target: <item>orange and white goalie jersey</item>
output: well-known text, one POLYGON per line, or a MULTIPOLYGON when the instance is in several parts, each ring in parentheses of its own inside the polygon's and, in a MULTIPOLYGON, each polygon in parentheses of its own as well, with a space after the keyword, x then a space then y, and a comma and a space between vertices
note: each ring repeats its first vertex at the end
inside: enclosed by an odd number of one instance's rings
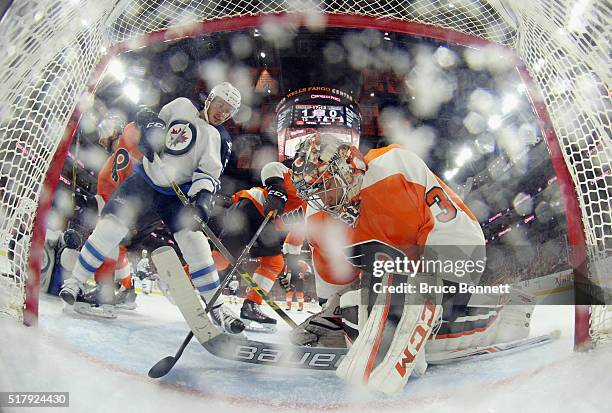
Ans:
POLYGON ((370 151, 365 157, 368 167, 364 177, 360 193, 360 215, 354 232, 353 243, 374 238, 407 252, 413 246, 483 246, 485 242, 484 235, 477 219, 457 195, 439 178, 432 172, 420 158, 413 153, 398 146, 394 145, 370 151))
POLYGON ((114 152, 105 162, 98 175, 97 190, 97 195, 101 196, 105 203, 107 202, 115 189, 131 174, 134 166, 143 156, 139 150, 138 145, 140 138, 140 132, 134 123, 129 123, 124 129, 118 140, 117 146, 114 152))
MULTIPOLYGON (((368 167, 364 176, 359 196, 360 212, 354 227, 336 222, 326 213, 307 210, 306 216, 308 239, 313 249, 313 262, 317 276, 330 285, 345 285, 353 281, 357 275, 341 263, 341 247, 372 241, 386 244, 401 251, 410 259, 417 259, 424 248, 434 248, 444 253, 449 251, 455 254, 458 250, 461 255, 472 258, 484 254, 485 239, 477 219, 456 194, 426 166, 420 158, 408 150, 394 145, 370 151, 365 157, 368 167)), ((450 281, 476 282, 478 280, 453 279, 449 276, 450 281)))

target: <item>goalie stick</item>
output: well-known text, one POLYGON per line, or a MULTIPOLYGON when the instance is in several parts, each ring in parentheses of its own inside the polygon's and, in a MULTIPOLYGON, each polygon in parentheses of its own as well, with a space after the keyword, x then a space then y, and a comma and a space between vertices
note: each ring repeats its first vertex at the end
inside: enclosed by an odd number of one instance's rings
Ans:
MULTIPOLYGON (((169 277, 168 282, 172 294, 177 294, 176 301, 193 333, 205 349, 217 357, 242 362, 272 366, 322 370, 335 370, 348 350, 344 348, 311 347, 283 345, 261 342, 219 332, 211 337, 206 334, 206 329, 202 328, 196 322, 207 323, 211 328, 215 328, 208 318, 200 319, 199 315, 203 313, 204 309, 195 292, 186 280, 175 252, 169 247, 161 247, 176 257, 175 272, 181 275, 172 277, 168 271, 161 271, 159 275, 163 278, 169 277), (191 299, 185 297, 191 294, 198 305, 190 305, 191 299), (187 290, 184 294, 181 289, 187 290)), ((557 330, 552 333, 510 342, 480 347, 472 349, 452 351, 429 355, 427 360, 430 365, 446 364, 459 361, 486 359, 509 354, 548 343, 560 337, 557 330)))
MULTIPOLYGON (((255 364, 308 369, 327 370, 335 370, 348 350, 344 348, 329 348, 323 347, 285 346, 251 340, 246 340, 223 333, 202 344, 211 354, 221 358, 255 364)), ((515 341, 470 349, 445 352, 426 355, 428 365, 441 365, 464 361, 482 360, 507 355, 545 344, 557 339, 561 333, 556 330, 551 333, 515 341)))

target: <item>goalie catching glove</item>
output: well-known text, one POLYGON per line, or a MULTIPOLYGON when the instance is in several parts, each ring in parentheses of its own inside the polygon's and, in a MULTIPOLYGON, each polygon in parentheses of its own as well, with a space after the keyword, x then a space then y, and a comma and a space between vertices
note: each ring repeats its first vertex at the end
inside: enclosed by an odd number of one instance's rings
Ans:
POLYGON ((136 114, 136 124, 139 128, 141 132, 141 138, 139 141, 139 149, 150 162, 154 162, 154 155, 162 153, 165 147, 166 133, 166 124, 163 120, 159 118, 157 113, 147 108, 143 108, 136 114))
POLYGON ((290 333, 289 338, 293 344, 301 346, 317 346, 339 348, 346 348, 346 342, 340 309, 340 292, 331 296, 320 313, 313 315, 307 319, 290 333))

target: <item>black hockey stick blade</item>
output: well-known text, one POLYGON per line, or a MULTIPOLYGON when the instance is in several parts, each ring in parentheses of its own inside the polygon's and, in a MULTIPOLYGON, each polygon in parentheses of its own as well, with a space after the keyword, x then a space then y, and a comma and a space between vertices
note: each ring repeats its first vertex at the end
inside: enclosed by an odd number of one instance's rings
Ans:
POLYGON ((149 370, 148 375, 151 378, 160 378, 166 375, 174 366, 178 361, 187 345, 188 345, 194 335, 192 331, 190 331, 183 342, 175 355, 176 356, 168 356, 164 358, 159 361, 149 370))

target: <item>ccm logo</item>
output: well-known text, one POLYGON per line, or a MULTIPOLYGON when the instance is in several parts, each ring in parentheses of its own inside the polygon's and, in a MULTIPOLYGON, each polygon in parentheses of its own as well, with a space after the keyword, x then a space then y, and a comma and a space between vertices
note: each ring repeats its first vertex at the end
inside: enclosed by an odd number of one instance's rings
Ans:
POLYGON ((405 377, 407 370, 407 365, 413 362, 429 332, 435 315, 436 307, 434 304, 429 303, 424 306, 417 325, 410 336, 409 342, 403 353, 404 355, 402 359, 394 366, 401 377, 405 377), (426 329, 423 324, 424 322, 427 327, 426 329))

